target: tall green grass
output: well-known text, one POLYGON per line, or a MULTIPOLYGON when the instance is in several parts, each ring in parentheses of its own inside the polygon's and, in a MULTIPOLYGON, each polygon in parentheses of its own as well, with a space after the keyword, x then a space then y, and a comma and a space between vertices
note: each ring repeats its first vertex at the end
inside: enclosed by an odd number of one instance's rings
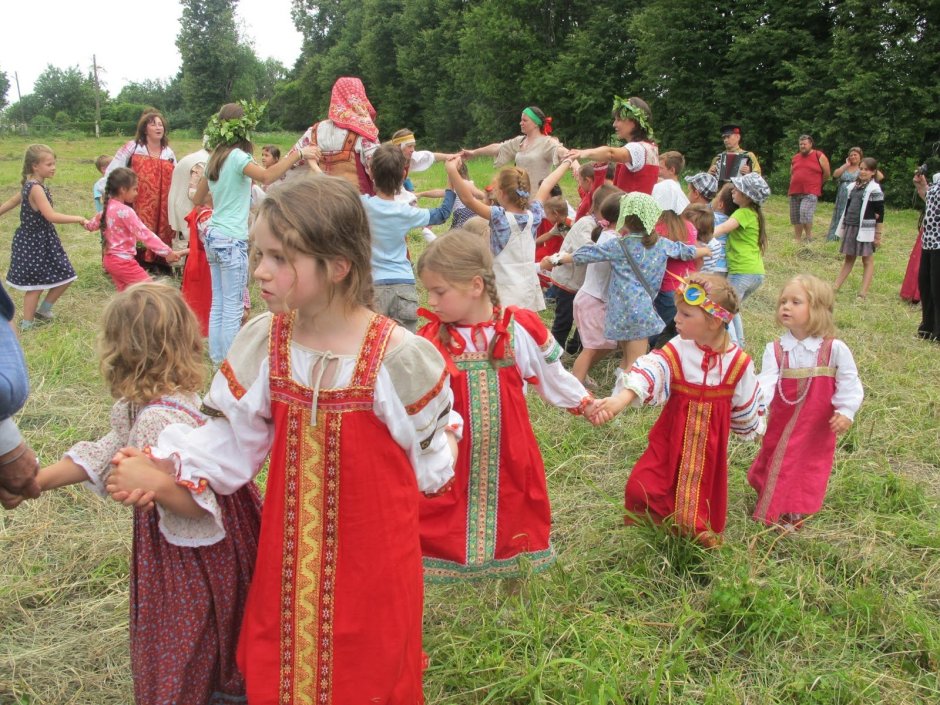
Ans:
MULTIPOLYGON (((711 552, 652 527, 621 525, 622 486, 642 449, 657 409, 631 410, 599 430, 532 397, 529 408, 547 467, 559 560, 551 570, 525 580, 517 593, 490 582, 428 587, 426 597, 427 702, 443 704, 784 704, 937 703, 940 692, 940 347, 915 339, 919 311, 900 301, 897 294, 915 232, 916 212, 888 211, 884 246, 877 252, 875 282, 866 302, 855 300, 860 270, 838 296, 837 322, 859 365, 867 396, 853 429, 840 440, 825 509, 798 534, 784 537, 747 519, 755 497, 744 477, 758 446, 731 441, 728 526, 723 547, 711 552)), ((132 700, 126 634, 130 520, 124 508, 70 487, 0 517, 0 703, 127 703, 132 700)), ((57 321, 22 336, 34 389, 18 423, 46 464, 75 442, 105 433, 111 401, 99 379, 94 347, 100 312, 113 287, 98 263, 98 238, 72 225, 58 229, 80 277, 57 306, 57 321)), ((767 283, 745 305, 749 352, 759 360, 764 344, 780 333, 774 322, 775 297, 788 276, 801 271, 833 280, 841 262, 836 245, 817 241, 809 250, 793 246, 785 198, 773 196, 767 207, 770 236, 767 283)), ((121 141, 56 141, 60 172, 50 184, 58 210, 90 215, 95 156, 114 151, 121 141)), ((0 147, 0 196, 16 192, 25 140, 4 139, 0 147)), ((5 270, 16 214, 0 219, 0 268, 5 270)), ((419 188, 442 187, 447 179, 440 166, 413 176, 419 188)), ((469 166, 477 185, 487 184, 493 169, 480 159, 469 166)), ((595 375, 604 390, 612 384, 613 362, 604 362, 595 375)), ((180 156, 199 146, 195 140, 175 138, 172 145, 180 156)), ((257 138, 289 148, 297 136, 281 134, 257 138)), ((832 206, 820 204, 816 232, 824 231, 832 206)), ((885 188, 908 189, 906 177, 897 176, 885 188)), ((566 177, 564 191, 574 200, 573 182, 566 177)), ((413 256, 424 247, 415 237, 413 256)))

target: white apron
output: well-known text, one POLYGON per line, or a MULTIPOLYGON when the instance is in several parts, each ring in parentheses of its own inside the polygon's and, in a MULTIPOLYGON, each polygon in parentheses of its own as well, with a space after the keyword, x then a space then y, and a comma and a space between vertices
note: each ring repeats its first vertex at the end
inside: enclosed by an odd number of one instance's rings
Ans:
POLYGON ((528 217, 524 227, 520 229, 514 214, 506 212, 510 230, 510 236, 506 245, 499 254, 495 256, 493 266, 501 306, 516 306, 535 311, 545 310, 545 304, 537 273, 537 264, 535 260, 535 239, 531 235, 532 212, 527 212, 528 217))

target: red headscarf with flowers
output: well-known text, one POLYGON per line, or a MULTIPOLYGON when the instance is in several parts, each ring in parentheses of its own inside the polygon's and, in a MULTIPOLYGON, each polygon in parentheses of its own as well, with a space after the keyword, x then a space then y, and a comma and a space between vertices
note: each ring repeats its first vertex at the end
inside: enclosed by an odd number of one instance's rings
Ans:
POLYGON ((363 83, 359 78, 351 77, 340 77, 334 84, 332 90, 328 118, 337 126, 351 131, 374 142, 378 140, 378 128, 374 122, 376 112, 367 97, 363 83))

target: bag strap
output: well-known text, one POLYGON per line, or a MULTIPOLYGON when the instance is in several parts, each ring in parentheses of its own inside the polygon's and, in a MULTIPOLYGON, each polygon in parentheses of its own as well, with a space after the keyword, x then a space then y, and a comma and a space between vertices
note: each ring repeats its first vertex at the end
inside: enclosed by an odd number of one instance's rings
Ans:
POLYGON ((639 268, 639 267, 632 255, 628 250, 625 237, 621 237, 619 243, 634 274, 646 291, 652 301, 655 301, 656 295, 639 268))

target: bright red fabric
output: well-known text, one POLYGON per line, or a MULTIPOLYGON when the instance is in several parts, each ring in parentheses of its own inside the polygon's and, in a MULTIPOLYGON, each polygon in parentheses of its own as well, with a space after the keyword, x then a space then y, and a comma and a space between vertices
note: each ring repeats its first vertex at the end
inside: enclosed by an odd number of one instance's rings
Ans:
POLYGON ((366 94, 363 83, 359 78, 351 77, 340 77, 333 85, 328 116, 336 126, 344 128, 356 133, 372 141, 377 141, 379 132, 374 120, 376 113, 366 94))
MULTIPOLYGON (((721 533, 725 527, 727 506, 727 450, 734 389, 747 368, 749 357, 738 348, 721 383, 711 387, 684 379, 678 353, 671 343, 662 348, 653 353, 664 357, 672 372, 670 395, 660 416, 650 431, 648 447, 634 466, 625 488, 625 507, 633 515, 648 514, 655 522, 672 519, 680 532, 698 537, 721 533)), ((629 515, 625 520, 630 523, 633 517, 629 515)))
MULTIPOLYGON (((133 207, 143 223, 166 244, 172 248, 174 233, 168 218, 168 196, 175 162, 154 157, 135 154, 131 157, 130 167, 138 176, 138 195, 133 207)), ((141 249, 138 253, 138 262, 150 262, 168 266, 165 259, 149 250, 141 249)))
MULTIPOLYGON (((781 514, 813 514, 821 509, 833 463, 836 437, 829 427, 829 420, 835 412, 832 401, 835 390, 834 374, 817 374, 805 379, 782 378, 780 382, 785 398, 796 402, 806 390, 805 400, 794 405, 785 403, 777 390, 770 405, 768 427, 759 453, 748 472, 748 482, 758 493, 758 501, 752 517, 769 525, 776 523, 781 514)), ((827 339, 820 347, 816 360, 817 370, 828 367, 831 355, 832 339, 827 339)), ((774 347, 781 373, 788 368, 787 357, 776 340, 774 347)))
POLYGON ((203 337, 207 338, 212 297, 211 275, 204 248, 199 236, 198 225, 211 216, 212 210, 204 206, 197 206, 185 217, 189 227, 189 251, 182 276, 181 291, 183 297, 199 321, 203 337))
POLYGON ((272 324, 270 354, 272 409, 275 437, 271 453, 257 563, 239 643, 238 663, 246 679, 248 701, 254 705, 285 705, 305 703, 384 703, 390 705, 419 705, 423 703, 421 647, 423 588, 418 522, 418 486, 408 457, 373 411, 375 382, 394 323, 381 315, 373 319, 358 358, 353 380, 347 388, 319 390, 315 424, 311 424, 312 391, 292 381, 290 367, 291 317, 277 315, 272 324))

